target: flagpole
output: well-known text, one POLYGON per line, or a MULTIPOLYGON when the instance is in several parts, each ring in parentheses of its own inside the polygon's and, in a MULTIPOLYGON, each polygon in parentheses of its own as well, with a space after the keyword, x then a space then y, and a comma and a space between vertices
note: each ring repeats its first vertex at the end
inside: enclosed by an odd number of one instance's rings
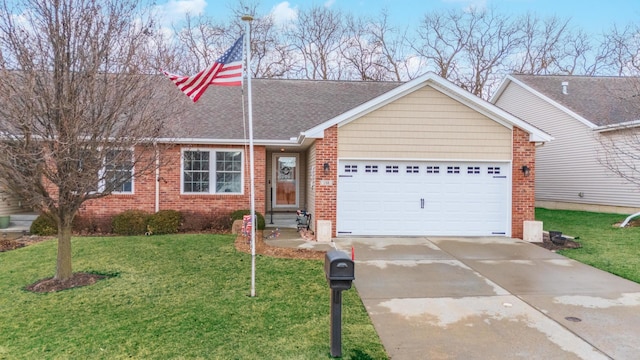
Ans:
POLYGON ((250 24, 253 19, 252 15, 245 15, 241 17, 242 21, 245 21, 245 33, 246 61, 247 86, 248 108, 249 145, 250 165, 250 212, 252 224, 251 229, 251 254, 252 258, 251 265, 251 297, 256 297, 255 286, 255 279, 256 265, 255 261, 257 220, 255 216, 255 178, 254 155, 253 130, 252 103, 251 71, 250 66, 251 59, 250 44, 250 24))

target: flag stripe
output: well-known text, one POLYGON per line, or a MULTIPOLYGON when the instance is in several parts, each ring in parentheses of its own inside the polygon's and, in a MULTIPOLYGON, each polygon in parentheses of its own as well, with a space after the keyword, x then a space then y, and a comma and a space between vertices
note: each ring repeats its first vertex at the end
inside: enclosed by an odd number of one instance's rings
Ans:
POLYGON ((196 102, 205 91, 209 85, 230 86, 239 86, 242 84, 243 66, 243 35, 226 52, 211 65, 205 69, 192 76, 182 76, 169 73, 165 71, 163 72, 178 88, 195 102, 196 102))

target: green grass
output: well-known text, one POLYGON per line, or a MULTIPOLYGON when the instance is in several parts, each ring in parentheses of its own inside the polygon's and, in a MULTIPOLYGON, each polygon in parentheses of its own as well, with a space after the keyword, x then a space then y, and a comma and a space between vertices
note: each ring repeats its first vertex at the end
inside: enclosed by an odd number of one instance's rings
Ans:
POLYGON ((579 249, 565 250, 558 252, 565 256, 636 282, 640 283, 640 227, 620 228, 612 226, 626 219, 626 215, 588 212, 540 209, 536 209, 536 219, 543 222, 543 229, 561 231, 567 235, 580 238, 576 240, 583 246, 579 249))
MULTIPOLYGON (((10 252, 0 253, 0 359, 315 359, 330 358, 330 293, 324 277, 322 261, 278 259, 258 256, 256 260, 256 297, 250 298, 251 256, 235 251, 232 236, 204 235, 168 235, 148 237, 73 238, 73 271, 118 274, 91 286, 47 294, 36 294, 22 290, 25 286, 55 273, 56 241, 48 241, 10 252)), ((343 293, 343 359, 387 359, 384 350, 357 293, 353 289, 343 293)))

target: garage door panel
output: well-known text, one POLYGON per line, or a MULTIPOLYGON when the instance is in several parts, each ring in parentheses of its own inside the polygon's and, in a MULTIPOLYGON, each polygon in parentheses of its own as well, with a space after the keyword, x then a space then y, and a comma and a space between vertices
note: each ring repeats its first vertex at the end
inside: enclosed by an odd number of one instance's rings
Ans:
POLYGON ((507 233, 510 208, 510 184, 507 176, 510 165, 505 163, 419 162, 361 161, 341 161, 338 188, 338 234, 367 235, 458 235, 481 236, 507 233))

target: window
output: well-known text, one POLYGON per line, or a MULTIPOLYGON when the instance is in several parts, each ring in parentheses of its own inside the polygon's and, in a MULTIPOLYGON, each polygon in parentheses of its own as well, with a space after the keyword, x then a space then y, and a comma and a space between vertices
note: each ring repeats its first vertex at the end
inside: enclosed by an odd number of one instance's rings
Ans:
POLYGON ((104 182, 101 187, 104 189, 113 189, 113 192, 120 193, 133 193, 133 154, 131 150, 110 150, 105 153, 104 172, 104 182))
POLYGON ((183 152, 183 172, 182 189, 183 193, 215 193, 238 194, 242 193, 242 152, 238 151, 208 150, 187 150, 183 152))
POLYGON ((398 173, 399 171, 399 166, 395 165, 387 165, 386 168, 386 173, 398 173))
POLYGON ((500 167, 488 167, 488 174, 490 174, 499 175, 501 171, 500 172, 500 167))
POLYGON ((406 173, 419 173, 419 166, 413 166, 410 165, 406 166, 406 173))
POLYGON ((470 166, 468 167, 467 168, 467 173, 470 174, 480 174, 480 167, 474 167, 470 166))
POLYGON ((439 166, 427 166, 426 170, 427 174, 438 174, 440 169, 439 170, 439 166))
POLYGON ((345 173, 357 173, 357 170, 358 166, 356 165, 345 165, 345 173))
POLYGON ((366 165, 365 168, 365 172, 368 173, 377 173, 378 171, 378 166, 376 165, 366 165))
POLYGON ((448 166, 447 169, 447 173, 450 174, 459 174, 460 172, 460 167, 458 166, 448 166))

